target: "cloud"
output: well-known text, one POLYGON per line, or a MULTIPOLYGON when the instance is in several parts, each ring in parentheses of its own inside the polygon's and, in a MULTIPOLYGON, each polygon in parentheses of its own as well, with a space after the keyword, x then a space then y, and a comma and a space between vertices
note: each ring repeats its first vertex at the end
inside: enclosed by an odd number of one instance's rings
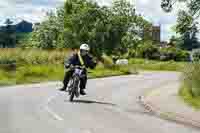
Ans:
POLYGON ((6 18, 17 19, 24 19, 33 22, 37 22, 43 20, 45 16, 47 11, 52 10, 53 10, 57 7, 63 5, 63 4, 65 0, 0 0, 0 11, 1 9, 0 16, 0 25, 6 18))

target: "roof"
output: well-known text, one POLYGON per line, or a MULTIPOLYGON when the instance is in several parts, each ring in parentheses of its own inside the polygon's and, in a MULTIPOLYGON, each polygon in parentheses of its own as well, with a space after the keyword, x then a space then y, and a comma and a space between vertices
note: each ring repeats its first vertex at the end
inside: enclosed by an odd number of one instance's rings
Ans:
MULTIPOLYGON (((24 21, 25 22, 30 23, 32 23, 22 19, 9 19, 13 22, 12 25, 16 25, 24 21)), ((0 20, 0 26, 6 26, 5 21, 6 20, 0 20)))

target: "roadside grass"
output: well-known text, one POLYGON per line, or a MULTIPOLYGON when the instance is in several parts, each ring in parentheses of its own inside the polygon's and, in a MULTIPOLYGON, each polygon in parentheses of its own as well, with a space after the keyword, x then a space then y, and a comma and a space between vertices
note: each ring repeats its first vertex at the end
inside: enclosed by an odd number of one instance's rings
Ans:
POLYGON ((16 54, 17 56, 16 49, 10 48, 0 48, 0 62, 1 66, 3 64, 9 64, 16 63, 16 59, 17 58, 16 54))
POLYGON ((16 49, 17 56, 16 60, 19 65, 26 64, 30 65, 45 64, 63 64, 64 62, 65 57, 69 57, 72 51, 73 50, 65 49, 50 49, 46 50, 38 49, 16 49))
MULTIPOLYGON (((16 75, 16 84, 21 84, 34 83, 38 83, 46 81, 62 81, 64 77, 64 70, 63 65, 24 65, 26 66, 21 66, 17 68, 16 75)), ((101 66, 97 66, 97 68, 93 70, 88 70, 90 71, 88 77, 89 78, 98 78, 111 76, 115 76, 131 74, 137 74, 133 72, 135 71, 130 71, 130 69, 125 67, 120 67, 111 69, 105 68, 101 66)))
POLYGON ((193 62, 195 63, 188 64, 185 68, 183 72, 183 75, 182 86, 179 91, 179 94, 186 103, 197 109, 200 109, 200 63, 198 62, 193 62))
MULTIPOLYGON (((15 48, 13 49, 0 49, 0 61, 3 64, 9 64, 10 67, 5 66, 0 68, 1 72, 0 85, 20 84, 31 83, 37 83, 45 81, 52 81, 63 80, 64 74, 64 70, 63 65, 65 58, 69 56, 73 51, 68 49, 50 49, 46 50, 36 49, 25 49, 15 48), (15 71, 15 65, 17 66, 15 71)), ((138 74, 138 70, 155 70, 162 71, 160 70, 169 71, 180 71, 186 63, 182 62, 172 62, 174 61, 164 62, 141 59, 129 59, 129 66, 118 66, 114 64, 111 57, 104 55, 103 56, 104 63, 99 63, 96 69, 91 71, 88 76, 90 78, 98 78, 111 76, 115 76, 133 74, 138 74)))
POLYGON ((0 66, 0 86, 14 85, 16 83, 15 74, 16 74, 15 70, 11 70, 7 67, 4 65, 5 66, 1 65, 0 66))
POLYGON ((54 81, 61 80, 64 76, 64 72, 63 65, 24 65, 22 66, 18 66, 16 72, 16 84, 36 83, 47 81, 54 81))
POLYGON ((167 61, 156 61, 152 60, 138 59, 131 59, 129 60, 130 64, 131 65, 132 65, 136 67, 141 70, 146 70, 161 71, 177 71, 181 72, 184 68, 184 67, 187 63, 188 62, 183 62, 167 61))
POLYGON ((183 87, 179 90, 179 94, 186 104, 187 104, 195 109, 200 110, 200 96, 196 97, 192 96, 191 90, 184 86, 181 86, 183 87))

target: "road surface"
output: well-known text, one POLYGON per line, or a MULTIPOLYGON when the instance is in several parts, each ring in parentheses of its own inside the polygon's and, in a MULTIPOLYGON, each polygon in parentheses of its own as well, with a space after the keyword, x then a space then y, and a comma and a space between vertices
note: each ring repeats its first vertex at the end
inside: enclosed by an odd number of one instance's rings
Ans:
POLYGON ((138 75, 127 76, 98 79, 89 80, 87 90, 88 95, 80 98, 73 103, 68 102, 68 97, 66 93, 56 90, 62 86, 61 82, 57 82, 45 83, 37 85, 25 85, 9 87, 0 87, 0 133, 199 133, 200 130, 156 117, 146 112, 142 106, 138 103, 138 96, 142 95, 154 89, 162 87, 168 84, 177 84, 178 82, 179 74, 171 72, 145 72, 138 75))

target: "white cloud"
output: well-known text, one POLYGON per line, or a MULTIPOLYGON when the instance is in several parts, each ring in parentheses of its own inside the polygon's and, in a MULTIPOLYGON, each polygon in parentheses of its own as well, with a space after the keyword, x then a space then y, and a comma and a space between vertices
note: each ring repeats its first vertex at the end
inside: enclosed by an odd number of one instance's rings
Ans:
POLYGON ((52 9, 52 10, 59 6, 63 5, 63 4, 65 0, 0 0, 0 23, 1 25, 6 18, 20 19, 18 18, 23 19, 33 22, 37 22, 43 20, 45 16, 47 11, 52 9))

